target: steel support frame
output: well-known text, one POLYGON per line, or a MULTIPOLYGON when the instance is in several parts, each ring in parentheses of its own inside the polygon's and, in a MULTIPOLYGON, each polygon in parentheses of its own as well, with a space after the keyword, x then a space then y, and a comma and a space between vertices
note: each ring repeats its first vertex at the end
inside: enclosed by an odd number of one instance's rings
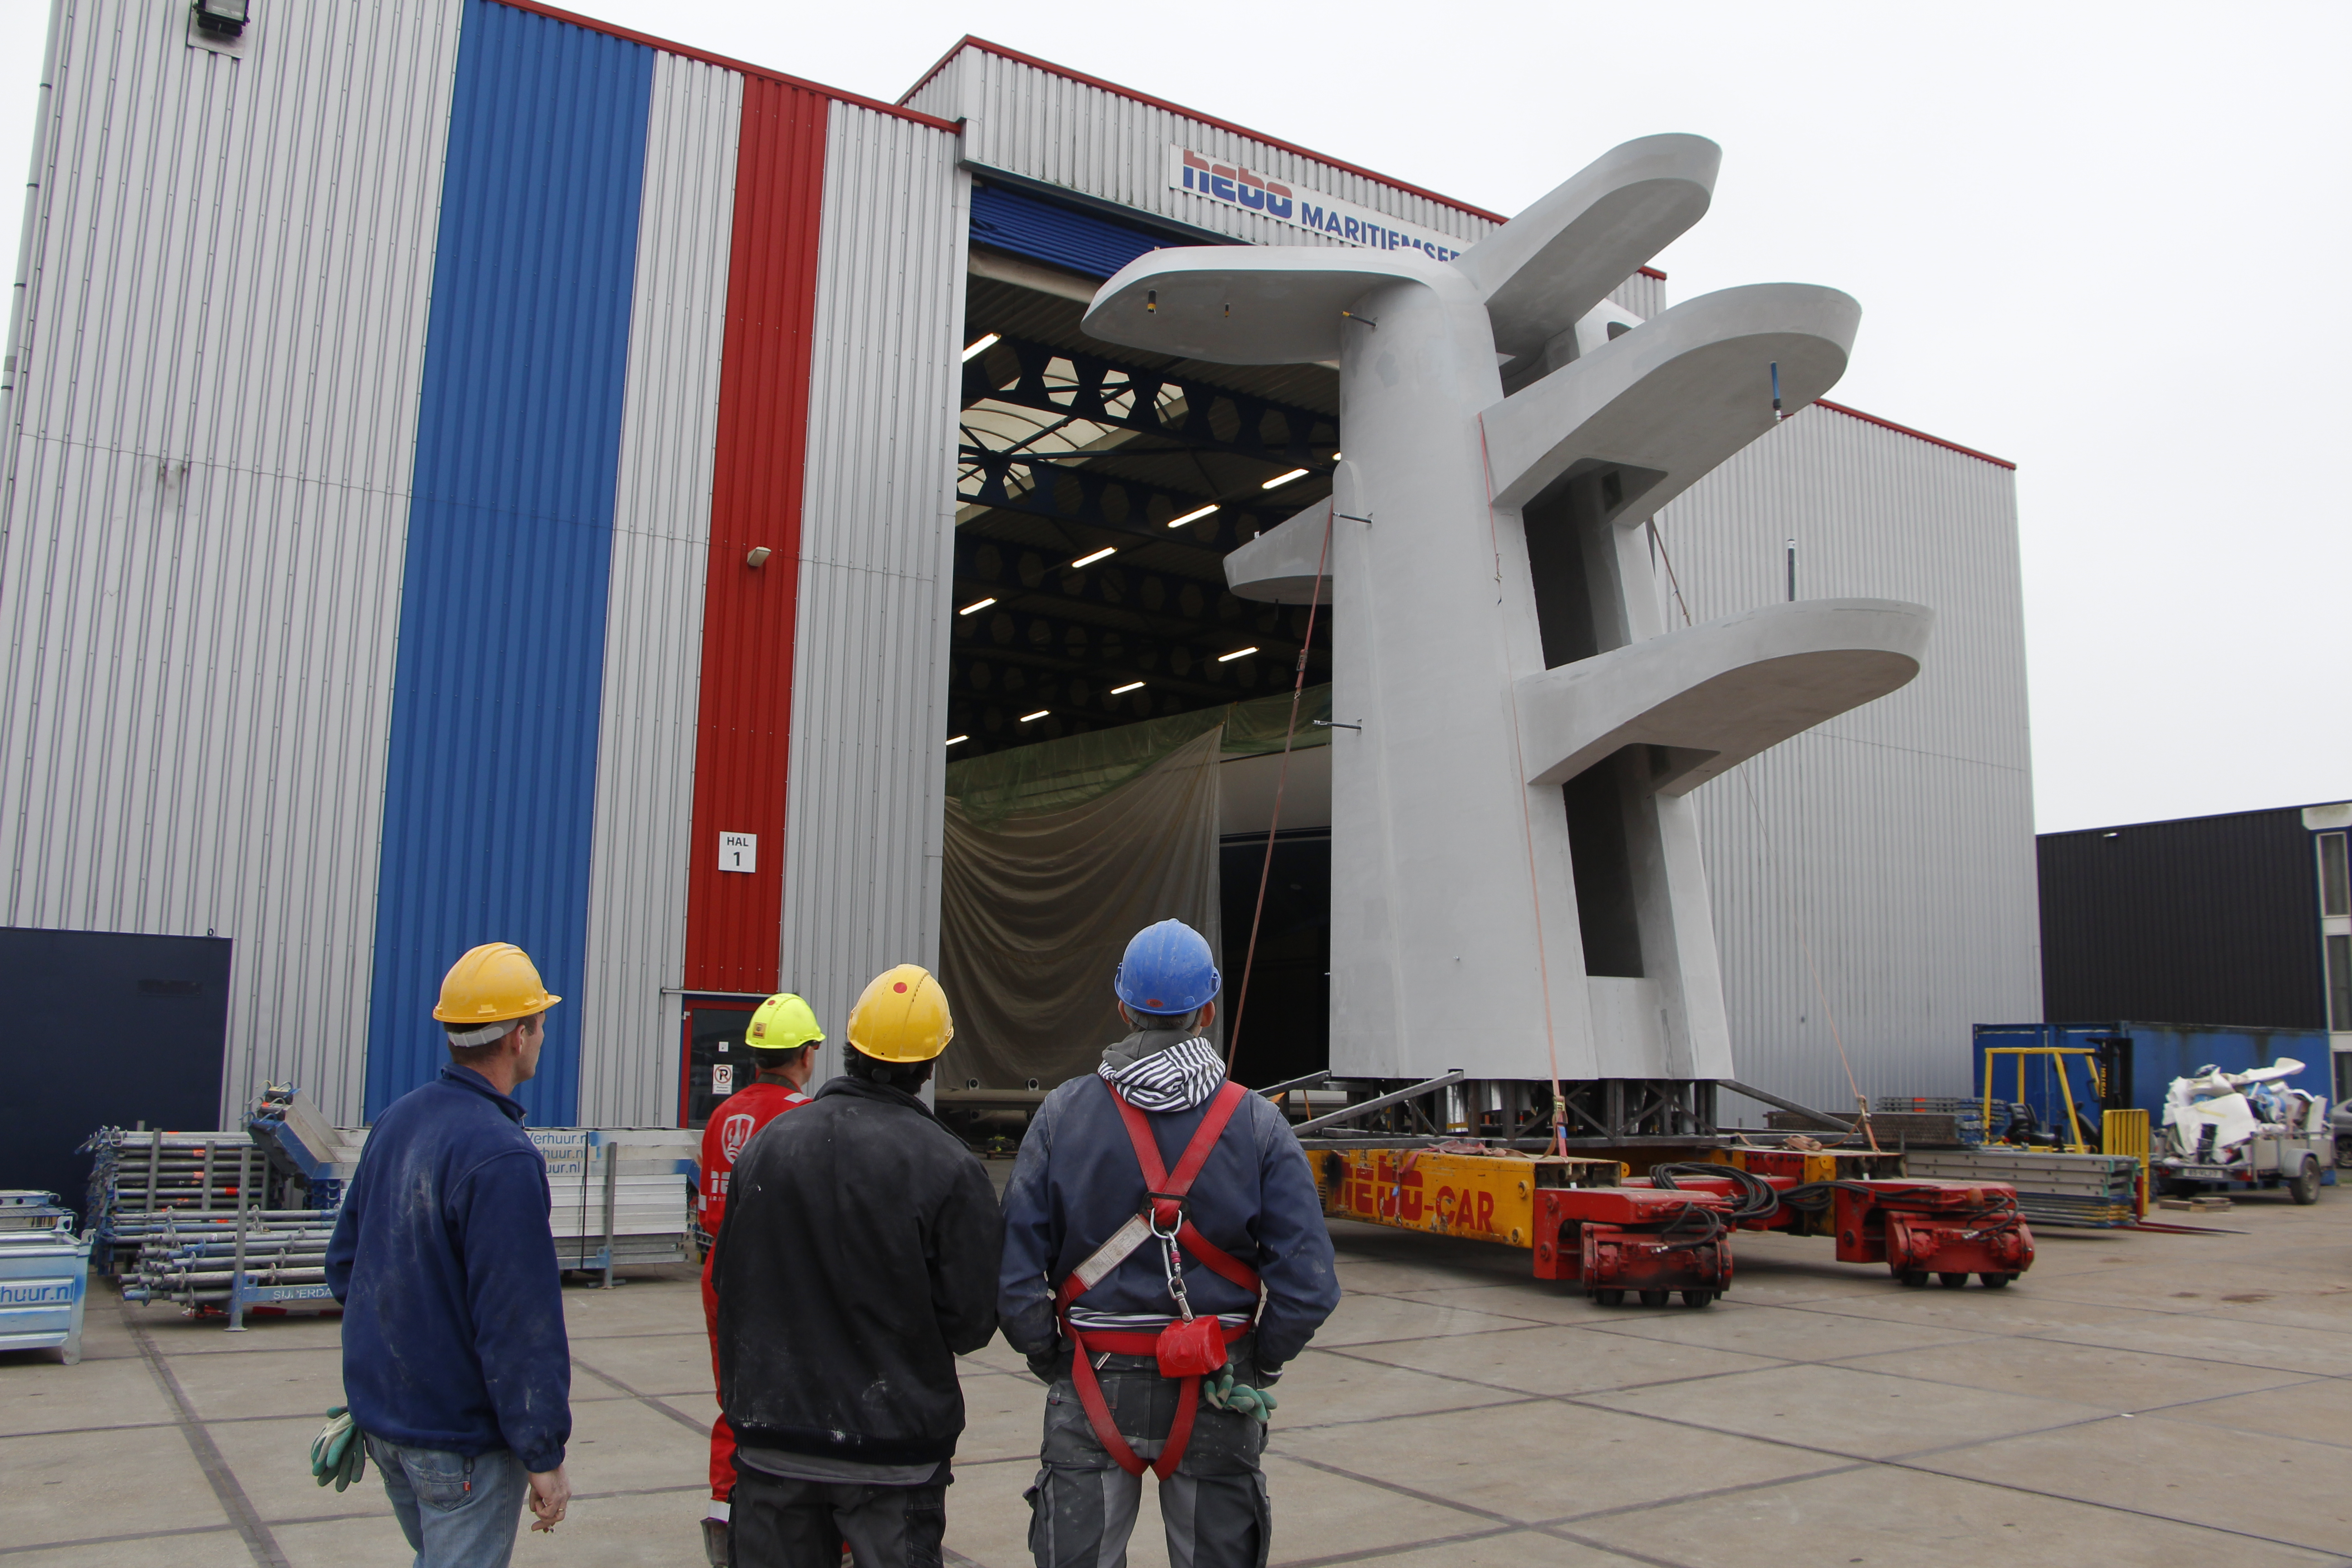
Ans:
POLYGON ((1333 416, 1234 391, 1197 377, 1157 370, 1007 336, 963 366, 962 408, 989 401, 1082 419, 1100 425, 1176 439, 1192 448, 1220 451, 1328 472, 1338 440, 1338 419, 1333 416), (1009 382, 997 384, 990 370, 1007 350, 1014 356, 1019 373, 1009 382), (1056 359, 1070 365, 1075 384, 1055 387, 1046 376, 1056 359), (1182 403, 1173 422, 1161 417, 1162 391, 1173 387, 1182 403), (1281 426, 1280 437, 1268 437, 1269 421, 1281 426))
MULTIPOLYGON (((1538 1149, 1551 1143, 1550 1083, 1543 1080, 1467 1080, 1451 1077, 1428 1081, 1333 1079, 1329 1086, 1347 1089, 1354 1100, 1388 1100, 1381 1108, 1317 1119, 1304 1132, 1311 1146, 1349 1147, 1374 1140, 1391 1143, 1465 1138, 1538 1149), (1450 1119, 1445 1095, 1451 1088, 1468 1108, 1465 1126, 1450 1119)), ((1565 1080, 1559 1086, 1567 1107, 1568 1146, 1583 1148, 1704 1142, 1717 1137, 1715 1080, 1655 1079, 1565 1080)))

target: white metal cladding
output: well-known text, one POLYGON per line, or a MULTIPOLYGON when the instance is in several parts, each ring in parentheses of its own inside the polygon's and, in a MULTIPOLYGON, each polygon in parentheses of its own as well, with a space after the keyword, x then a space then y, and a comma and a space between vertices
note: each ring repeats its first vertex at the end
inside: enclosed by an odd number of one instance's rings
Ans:
POLYGON ((582 1033, 579 1121, 588 1126, 653 1126, 674 1121, 679 1032, 665 988, 679 984, 683 963, 703 606, 743 81, 739 72, 659 53, 654 62, 616 490, 601 709, 582 1033))
POLYGON ((1739 1079, 1832 1111, 1853 1102, 1803 951, 1809 948, 1863 1094, 1965 1095, 1971 1086, 1971 1023, 2040 1016, 2038 914, 2014 473, 2006 468, 1829 409, 1807 407, 1674 501, 1659 517, 1661 536, 1692 616, 1701 622, 1787 597, 1787 541, 1796 540, 1800 597, 1879 596, 1928 604, 1938 616, 1922 674, 1908 687, 1787 742, 1696 792, 1739 1079))
POLYGON ((0 456, 0 828, 7 856, 0 921, 17 926, 236 938, 224 1118, 263 1079, 293 1079, 340 1121, 358 1116, 393 651, 444 149, 461 11, 454 0, 270 7, 240 59, 187 46, 188 9, 177 0, 65 0, 55 9, 56 58, 29 221, 25 316, 0 456))
POLYGON ((818 265, 792 704, 781 983, 808 998, 828 1032, 826 1072, 837 1064, 842 1020, 867 979, 896 962, 936 963, 943 824, 944 731, 954 508, 953 465, 969 198, 953 134, 838 100, 830 106, 818 265))
POLYGON ((964 119, 963 156, 973 162, 1257 244, 1340 245, 1345 242, 1167 186, 1167 147, 1173 142, 1244 164, 1261 174, 1472 242, 1498 226, 1455 206, 1121 94, 967 45, 908 100, 908 107, 950 120, 964 119))
POLYGON ((1609 300, 1646 321, 1662 313, 1667 307, 1664 279, 1638 272, 1610 292, 1609 300))

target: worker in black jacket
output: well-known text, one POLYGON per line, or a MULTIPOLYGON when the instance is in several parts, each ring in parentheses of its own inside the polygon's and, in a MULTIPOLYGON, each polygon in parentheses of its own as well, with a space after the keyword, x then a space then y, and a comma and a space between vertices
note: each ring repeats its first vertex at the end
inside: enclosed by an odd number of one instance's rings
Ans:
POLYGON ((984 1167, 915 1095, 953 1033, 948 1003, 936 979, 918 965, 901 964, 875 978, 848 1015, 846 1074, 824 1085, 811 1103, 760 1130, 739 1155, 715 1255, 719 1399, 737 1442, 729 1542, 737 1568, 837 1568, 844 1539, 863 1568, 938 1568, 951 1458, 966 1419, 955 1360, 991 1340, 1003 1231, 1002 1215, 984 1167))

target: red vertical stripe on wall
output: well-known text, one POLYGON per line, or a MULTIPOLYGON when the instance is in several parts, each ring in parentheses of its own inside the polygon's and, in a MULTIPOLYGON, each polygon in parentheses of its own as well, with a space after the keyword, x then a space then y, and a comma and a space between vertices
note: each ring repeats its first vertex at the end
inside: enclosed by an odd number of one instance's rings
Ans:
POLYGON ((765 992, 778 984, 796 592, 828 100, 817 92, 746 77, 739 151, 707 574, 683 985, 690 991, 765 992), (757 834, 757 868, 748 874, 719 869, 720 836, 757 834), (748 552, 762 546, 772 552, 761 567, 746 565, 748 552))

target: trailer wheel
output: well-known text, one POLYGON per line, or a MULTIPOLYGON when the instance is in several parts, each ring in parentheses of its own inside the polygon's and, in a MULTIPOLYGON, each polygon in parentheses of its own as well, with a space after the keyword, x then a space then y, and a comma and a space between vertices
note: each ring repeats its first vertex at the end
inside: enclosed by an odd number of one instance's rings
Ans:
POLYGON ((1923 1288, 1928 1279, 1926 1270, 1915 1269, 1907 1269, 1900 1272, 1895 1276, 1897 1282, 1902 1286, 1907 1288, 1923 1288))
POLYGON ((1606 1307, 1615 1307, 1622 1304, 1625 1293, 1622 1289, 1602 1289, 1594 1292, 1593 1298, 1598 1304, 1606 1307))
POLYGON ((1985 1272, 1979 1275, 1979 1281, 1984 1288, 1990 1289, 2006 1289, 2016 1277, 2013 1273, 2002 1272, 1985 1272))
POLYGON ((1684 1307, 1693 1309, 1704 1309, 1711 1306, 1718 1293, 1714 1291, 1702 1289, 1687 1289, 1681 1292, 1684 1307))
POLYGON ((1666 1305, 1671 1298, 1671 1291, 1660 1289, 1644 1289, 1639 1292, 1640 1303, 1645 1307, 1655 1308, 1666 1305))
POLYGON ((2305 1160, 2295 1176, 2287 1185, 2293 1202, 2300 1206, 2315 1204, 2318 1199, 2320 1188, 2320 1173, 2315 1160, 2305 1160))
POLYGON ((1937 1273, 1937 1283, 1945 1289, 1958 1289, 1966 1286, 1969 1278, 1967 1272, 1947 1272, 1937 1273))

